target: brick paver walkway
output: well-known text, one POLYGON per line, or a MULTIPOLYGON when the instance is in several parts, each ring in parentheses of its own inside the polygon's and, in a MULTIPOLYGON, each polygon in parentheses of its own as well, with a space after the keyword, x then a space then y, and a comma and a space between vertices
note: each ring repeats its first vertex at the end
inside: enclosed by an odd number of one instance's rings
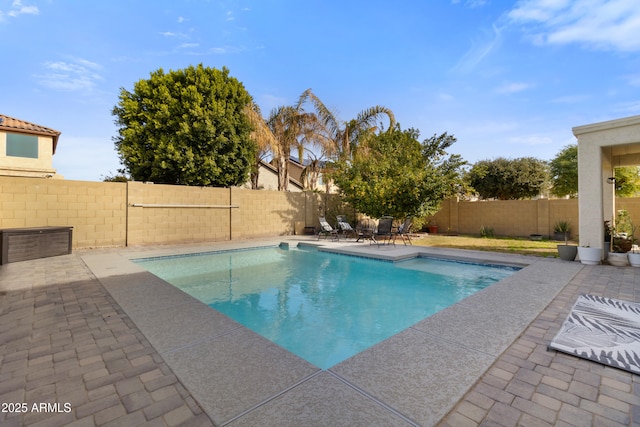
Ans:
POLYGON ((545 310, 509 348, 465 397, 443 421, 440 426, 464 427, 472 426, 640 426, 640 376, 551 350, 547 346, 559 329, 580 294, 590 294, 631 301, 640 302, 640 270, 629 267, 591 266, 582 269, 545 310))
MULTIPOLYGON (((213 425, 210 420, 155 350, 75 253, 67 256, 0 266, 0 404, 27 404, 13 407, 5 406, 0 415, 0 426, 34 425, 53 426, 213 425)), ((442 422, 441 426, 543 426, 547 425, 640 426, 640 377, 629 373, 547 349, 547 345, 559 329, 579 294, 586 293, 640 302, 640 269, 602 266, 584 268, 497 361, 442 422)))
POLYGON ((30 285, 27 290, 0 290, 0 405, 0 426, 142 426, 213 425, 210 420, 178 380, 163 360, 99 282, 92 275, 76 255, 12 264, 0 267, 0 289, 13 288, 19 280, 30 285))

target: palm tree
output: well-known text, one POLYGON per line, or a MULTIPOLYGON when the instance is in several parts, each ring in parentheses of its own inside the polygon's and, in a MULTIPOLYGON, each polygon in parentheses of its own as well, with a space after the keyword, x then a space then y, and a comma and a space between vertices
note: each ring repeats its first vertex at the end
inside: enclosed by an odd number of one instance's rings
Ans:
POLYGON ((305 141, 309 141, 313 139, 317 128, 317 118, 315 114, 311 113, 306 113, 292 106, 282 106, 272 110, 267 124, 275 138, 275 144, 271 145, 271 150, 277 165, 278 173, 278 190, 287 192, 289 183, 288 164, 292 148, 302 146, 305 141))
POLYGON ((318 125, 317 117, 312 113, 304 113, 291 106, 281 106, 271 111, 269 118, 265 121, 258 106, 252 102, 246 106, 244 111, 253 128, 251 137, 257 144, 259 149, 255 159, 251 174, 251 183, 252 189, 257 189, 260 163, 270 150, 276 163, 278 174, 278 190, 287 192, 289 183, 288 162, 292 148, 298 148, 299 152, 303 152, 305 143, 313 139, 318 125))
POLYGON ((356 118, 345 122, 340 121, 332 111, 327 108, 311 89, 307 89, 299 98, 296 110, 303 111, 303 105, 308 101, 313 105, 320 124, 322 125, 322 132, 316 134, 315 138, 333 157, 342 158, 349 158, 360 143, 366 139, 367 135, 381 129, 375 122, 385 116, 389 119, 388 132, 395 126, 395 118, 391 110, 383 106, 377 105, 364 110, 358 114, 356 118))
MULTIPOLYGON (((349 158, 353 152, 366 138, 370 134, 382 128, 375 122, 385 115, 389 121, 388 131, 394 127, 395 119, 391 110, 382 106, 376 106, 363 110, 356 118, 346 122, 340 121, 309 88, 300 97, 297 106, 282 106, 272 110, 268 120, 264 121, 257 106, 252 103, 245 110, 254 128, 252 138, 257 142, 263 153, 269 148, 276 162, 278 173, 278 190, 287 191, 289 182, 288 163, 292 149, 297 147, 301 163, 305 163, 303 157, 305 144, 319 146, 323 156, 338 158, 349 158), (306 101, 310 101, 316 111, 309 113, 304 111, 303 107, 306 101)), ((319 172, 319 159, 315 158, 306 168, 307 187, 315 188, 319 172)), ((264 156, 259 154, 252 175, 252 188, 257 188, 257 174, 259 163, 264 156)))
POLYGON ((258 189, 259 170, 261 161, 265 158, 270 148, 277 145, 275 137, 263 119, 260 109, 257 104, 252 101, 245 107, 244 111, 253 129, 250 137, 258 144, 258 150, 251 171, 251 189, 258 189))
POLYGON ((305 189, 310 190, 317 190, 317 183, 319 175, 322 170, 321 165, 321 158, 317 156, 314 152, 310 150, 306 150, 309 154, 309 161, 305 166, 302 171, 301 177, 301 181, 305 189))

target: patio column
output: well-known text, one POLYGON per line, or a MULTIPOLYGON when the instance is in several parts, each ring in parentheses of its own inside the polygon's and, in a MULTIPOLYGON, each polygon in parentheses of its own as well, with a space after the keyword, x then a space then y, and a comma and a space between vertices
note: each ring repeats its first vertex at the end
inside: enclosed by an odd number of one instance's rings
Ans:
POLYGON ((618 166, 638 164, 640 160, 640 115, 625 118, 575 127, 571 130, 578 140, 579 218, 579 235, 580 245, 587 245, 600 248, 604 247, 604 231, 603 222, 607 220, 611 221, 615 215, 615 185, 608 182, 608 178, 614 177, 614 167, 618 166))
POLYGON ((607 177, 603 165, 604 160, 601 147, 597 144, 588 144, 579 136, 578 154, 579 204, 579 242, 581 246, 587 245, 591 247, 603 248, 604 236, 603 222, 604 218, 604 185, 607 177))

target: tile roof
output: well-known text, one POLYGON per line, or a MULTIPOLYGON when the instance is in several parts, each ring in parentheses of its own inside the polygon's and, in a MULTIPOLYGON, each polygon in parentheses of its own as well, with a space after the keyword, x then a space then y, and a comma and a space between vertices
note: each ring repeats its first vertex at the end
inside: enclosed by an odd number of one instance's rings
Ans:
POLYGON ((55 154, 57 143, 61 132, 56 130, 32 123, 0 114, 0 131, 15 132, 36 135, 51 136, 53 139, 53 153, 55 154))

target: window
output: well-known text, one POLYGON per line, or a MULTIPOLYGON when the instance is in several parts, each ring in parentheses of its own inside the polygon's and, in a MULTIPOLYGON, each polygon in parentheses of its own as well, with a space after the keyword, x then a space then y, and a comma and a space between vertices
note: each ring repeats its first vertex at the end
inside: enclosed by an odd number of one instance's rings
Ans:
POLYGON ((6 135, 6 156, 31 158, 38 159, 38 136, 8 133, 6 135))

